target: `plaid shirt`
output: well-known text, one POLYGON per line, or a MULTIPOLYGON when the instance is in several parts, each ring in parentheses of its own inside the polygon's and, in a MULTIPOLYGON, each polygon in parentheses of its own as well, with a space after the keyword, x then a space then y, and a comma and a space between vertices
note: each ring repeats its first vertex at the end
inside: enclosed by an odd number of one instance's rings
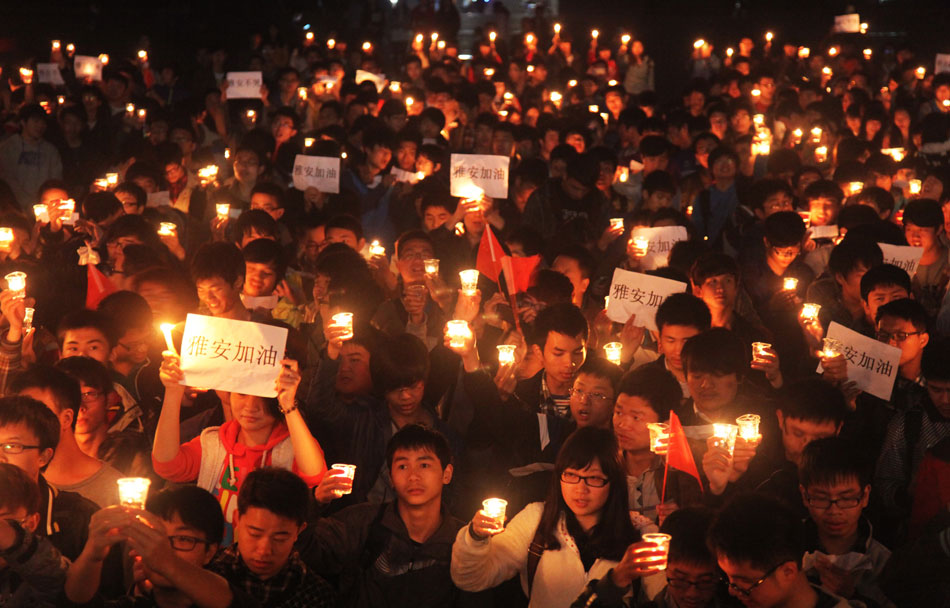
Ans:
POLYGON ((546 381, 546 373, 542 372, 541 385, 541 399, 539 405, 539 413, 552 414, 559 417, 567 419, 571 419, 570 406, 570 396, 556 396, 551 394, 546 381))
POLYGON ((247 568, 238 551, 236 543, 218 554, 209 569, 221 575, 237 588, 249 594, 265 606, 277 608, 333 608, 337 606, 337 595, 334 589, 323 579, 308 570, 296 550, 291 554, 287 563, 277 574, 265 580, 261 579, 247 568))

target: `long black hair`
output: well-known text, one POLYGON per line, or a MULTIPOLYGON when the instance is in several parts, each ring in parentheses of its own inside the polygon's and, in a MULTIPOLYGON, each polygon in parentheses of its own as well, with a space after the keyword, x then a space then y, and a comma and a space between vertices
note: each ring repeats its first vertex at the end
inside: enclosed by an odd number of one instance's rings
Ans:
MULTIPOLYGON (((626 472, 620 457, 620 450, 612 430, 584 427, 570 434, 558 454, 555 465, 555 469, 538 529, 541 535, 541 540, 546 549, 555 550, 560 549, 560 543, 557 539, 556 530, 561 512, 571 522, 576 523, 575 516, 565 503, 561 490, 561 475, 567 468, 584 469, 596 460, 609 482, 609 493, 598 523, 589 533, 590 546, 598 557, 613 560, 620 560, 629 545, 640 540, 640 535, 631 522, 628 503, 626 472)), ((578 529, 579 525, 568 527, 578 529)))

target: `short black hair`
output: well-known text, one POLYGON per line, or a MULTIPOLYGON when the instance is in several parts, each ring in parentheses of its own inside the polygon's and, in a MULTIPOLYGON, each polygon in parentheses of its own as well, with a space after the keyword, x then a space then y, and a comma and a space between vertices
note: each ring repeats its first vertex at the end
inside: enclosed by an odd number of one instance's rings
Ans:
POLYGON ((718 513, 710 527, 707 537, 708 546, 714 555, 725 557, 731 561, 747 563, 752 567, 764 572, 788 562, 794 562, 798 568, 804 551, 802 520, 789 507, 774 498, 759 494, 743 494, 737 496, 718 513))
POLYGON ((195 254, 191 264, 191 270, 192 280, 196 282, 208 279, 221 278, 229 285, 233 285, 239 278, 243 278, 245 273, 245 263, 241 252, 234 244, 227 242, 210 242, 202 245, 195 254))
POLYGON ((895 204, 894 196, 888 191, 878 187, 873 186, 869 186, 864 188, 855 198, 855 202, 860 203, 869 202, 879 212, 889 212, 893 211, 895 204))
POLYGON ((655 320, 658 331, 662 332, 664 325, 674 325, 694 327, 701 331, 707 331, 711 325, 711 314, 706 304, 699 298, 687 293, 675 293, 666 298, 657 309, 655 320))
POLYGON ((38 484, 29 477, 26 472, 11 463, 3 462, 0 466, 0 508, 8 512, 14 512, 20 508, 24 508, 28 515, 38 513, 41 505, 40 495, 38 484))
POLYGON ((864 456, 864 452, 856 445, 850 441, 840 437, 827 437, 813 440, 806 445, 802 452, 802 457, 799 469, 799 481, 806 490, 813 485, 831 486, 839 482, 855 477, 862 489, 871 483, 873 468, 864 456))
POLYGON ((883 254, 879 245, 872 239, 858 235, 849 234, 837 245, 831 251, 827 267, 833 276, 837 275, 845 277, 862 264, 867 270, 883 263, 883 254))
POLYGON ((37 438, 40 450, 55 449, 58 445, 60 437, 60 423, 58 417, 44 404, 30 397, 15 395, 0 398, 0 427, 17 424, 21 424, 27 427, 37 438))
POLYGON ((128 330, 138 329, 151 329, 153 322, 152 312, 147 301, 140 295, 132 291, 124 290, 110 294, 102 299, 96 309, 110 319, 118 341, 128 330))
POLYGON ((783 211, 772 214, 765 219, 763 225, 765 238, 772 247, 790 247, 801 244, 806 232, 804 222, 799 214, 793 211, 783 211))
POLYGON ((788 195, 790 199, 793 197, 793 191, 786 181, 778 178, 763 178, 753 183, 749 195, 751 209, 763 209, 765 203, 768 198, 776 194, 784 192, 788 195))
POLYGON ((167 521, 177 515, 186 526, 203 532, 208 543, 217 545, 221 543, 224 534, 225 522, 222 510, 218 502, 208 491, 193 485, 168 486, 157 493, 151 494, 147 499, 146 510, 167 521))
POLYGON ((47 365, 34 365, 14 376, 10 386, 11 393, 17 394, 29 389, 37 389, 49 391, 56 403, 57 408, 62 411, 68 409, 73 412, 72 430, 75 430, 82 398, 79 382, 64 371, 47 365))
POLYGON ((875 322, 879 322, 883 317, 894 317, 911 322, 916 331, 927 331, 929 318, 926 310, 918 301, 908 298, 901 298, 903 299, 894 300, 879 307, 876 314, 875 322))
POLYGON ((290 471, 274 467, 264 467, 250 472, 245 479, 238 493, 238 515, 245 515, 249 508, 262 508, 280 517, 293 520, 299 525, 305 523, 307 518, 309 496, 310 492, 305 482, 297 475, 290 471))
POLYGON ((273 197, 276 201, 279 208, 285 208, 284 191, 280 186, 271 182, 260 182, 255 184, 255 185, 251 192, 251 197, 258 193, 273 197))
POLYGON ((571 337, 581 336, 582 341, 586 343, 589 333, 589 327, 586 319, 580 309, 570 303, 558 303, 543 309, 536 317, 533 330, 529 339, 530 344, 536 345, 543 350, 548 336, 552 331, 571 337))
POLYGON ((870 268, 862 277, 860 285, 861 295, 862 299, 867 302, 871 291, 879 287, 886 286, 894 286, 904 288, 909 295, 912 290, 912 285, 910 276, 904 269, 892 264, 880 264, 870 268))
POLYGON ((107 394, 113 390, 113 382, 110 371, 105 365, 94 359, 82 356, 71 356, 60 359, 55 363, 55 367, 81 383, 107 394))
POLYGON ((335 228, 346 230, 353 232, 357 240, 364 238, 363 228, 361 222, 353 216, 348 214, 340 214, 330 218, 325 225, 325 233, 335 228))
POLYGON ((699 566, 716 565, 716 558, 711 554, 706 541, 706 536, 715 515, 714 511, 705 507, 687 507, 676 510, 666 518, 659 531, 671 535, 669 550, 669 561, 699 566))
POLYGON ((658 371, 644 367, 640 367, 629 372, 622 378, 618 390, 618 395, 622 394, 641 398, 657 413, 659 421, 669 419, 670 411, 679 406, 683 395, 681 386, 673 375, 666 370, 658 371))
POLYGON ((596 262, 588 250, 584 247, 578 244, 574 244, 561 248, 557 253, 557 257, 566 257, 577 261, 582 278, 590 279, 595 270, 596 262))
POLYGON ((452 463, 452 452, 448 441, 444 435, 438 431, 418 424, 410 424, 402 428, 393 435, 387 446, 387 468, 392 469, 393 459, 396 451, 416 449, 428 450, 435 454, 439 461, 442 469, 452 463))
POLYGON ((586 374, 607 380, 616 395, 617 390, 623 375, 622 369, 617 365, 600 356, 590 356, 585 359, 584 364, 577 370, 577 375, 586 374))
POLYGON ((287 262, 284 250, 279 243, 273 240, 264 238, 259 238, 247 243, 241 251, 245 264, 245 272, 247 263, 265 264, 270 266, 274 271, 276 275, 278 284, 283 279, 287 269, 287 262))
POLYGON ((642 191, 646 194, 651 194, 657 192, 664 192, 672 195, 676 193, 676 185, 674 179, 667 171, 659 170, 653 170, 643 178, 642 191))
POLYGON ((912 199, 904 209, 902 221, 905 226, 909 223, 922 227, 938 228, 943 226, 944 222, 940 203, 932 199, 912 199))
POLYGON ((280 231, 278 223, 270 214, 263 210, 259 209, 250 209, 243 212, 234 223, 233 234, 236 242, 240 243, 244 237, 250 234, 252 230, 261 235, 268 236, 276 240, 280 238, 280 231))
POLYGON ((108 343, 110 349, 114 346, 119 338, 116 334, 116 331, 111 319, 101 312, 87 309, 80 309, 68 313, 62 317, 57 327, 57 337, 61 349, 67 331, 85 328, 92 328, 101 332, 105 337, 108 343))
POLYGON ((946 365, 950 358, 950 338, 942 337, 932 338, 924 350, 921 365, 922 376, 927 380, 950 381, 950 365, 946 365))
POLYGON ((125 181, 117 186, 114 191, 116 193, 123 192, 132 195, 135 199, 135 204, 139 207, 144 207, 147 202, 147 194, 142 188, 133 182, 129 181, 125 181))
POLYGON ((833 201, 837 204, 840 205, 844 198, 844 191, 833 180, 822 179, 809 184, 805 189, 803 194, 806 204, 812 200, 820 198, 826 198, 833 201))
POLYGON ((82 206, 83 216, 94 222, 99 223, 104 221, 116 214, 122 212, 123 208, 122 204, 113 192, 104 191, 102 192, 93 192, 89 194, 83 199, 82 206))
POLYGON ((412 334, 404 333, 383 340, 378 344, 370 359, 370 365, 374 386, 381 395, 400 388, 410 386, 420 381, 426 382, 429 371, 429 360, 427 347, 419 338, 412 334))
POLYGON ((782 411, 784 418, 788 418, 818 423, 829 421, 839 425, 844 421, 849 412, 844 396, 838 388, 823 379, 815 377, 802 379, 785 386, 779 394, 777 408, 782 411))
POLYGON ((726 328, 716 327, 696 335, 688 339, 683 347, 681 355, 684 372, 687 377, 693 372, 704 372, 719 375, 737 374, 737 378, 743 378, 749 366, 749 355, 746 345, 738 335, 726 328))
POLYGON ((734 258, 723 253, 715 252, 707 252, 700 255, 693 264, 690 270, 690 278, 694 286, 699 287, 703 285, 707 279, 717 276, 726 275, 730 275, 734 277, 738 283, 740 274, 739 267, 734 258))
POLYGON ((422 241, 428 244, 434 251, 435 247, 433 240, 429 234, 420 229, 413 229, 402 233, 397 239, 395 243, 395 251, 398 257, 399 252, 408 242, 415 241, 422 241))

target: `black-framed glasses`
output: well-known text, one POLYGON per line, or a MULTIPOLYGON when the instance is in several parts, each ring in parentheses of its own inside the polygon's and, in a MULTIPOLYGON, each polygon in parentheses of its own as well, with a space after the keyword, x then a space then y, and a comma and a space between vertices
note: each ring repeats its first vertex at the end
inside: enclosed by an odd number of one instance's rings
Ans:
POLYGON ((36 449, 38 450, 42 447, 38 445, 28 445, 16 442, 0 443, 0 451, 8 455, 14 455, 19 454, 28 449, 36 449))
POLYGON ((833 499, 822 497, 814 497, 806 494, 805 499, 808 505, 812 507, 824 510, 829 508, 834 505, 841 509, 850 509, 855 508, 860 505, 863 495, 856 497, 852 496, 833 499))
POLYGON ((749 597, 753 591, 755 589, 766 581, 771 576, 776 572, 778 568, 786 562, 782 562, 772 568, 750 586, 746 588, 740 587, 730 581, 726 583, 728 587, 742 597, 749 597))
POLYGON ((698 580, 691 580, 687 578, 677 578, 667 575, 667 581, 669 586, 674 589, 682 591, 688 591, 690 587, 696 587, 698 591, 707 592, 715 589, 723 579, 719 576, 713 575, 709 577, 705 577, 698 580))
POLYGON ((878 341, 888 343, 893 338, 898 343, 903 343, 908 337, 922 334, 922 331, 908 332, 894 332, 878 331, 876 335, 878 341))
POLYGON ((599 476, 584 476, 565 471, 561 474, 560 478, 562 482, 570 484, 577 484, 583 481, 588 487, 599 488, 605 487, 610 482, 607 478, 599 476))
POLYGON ((610 398, 602 393, 587 392, 582 389, 576 389, 572 387, 568 389, 569 396, 576 397, 581 400, 588 396, 592 402, 605 402, 610 398))
POLYGON ((192 551, 198 543, 205 545, 212 544, 208 541, 191 536, 183 535, 173 535, 168 537, 172 548, 179 551, 192 551))

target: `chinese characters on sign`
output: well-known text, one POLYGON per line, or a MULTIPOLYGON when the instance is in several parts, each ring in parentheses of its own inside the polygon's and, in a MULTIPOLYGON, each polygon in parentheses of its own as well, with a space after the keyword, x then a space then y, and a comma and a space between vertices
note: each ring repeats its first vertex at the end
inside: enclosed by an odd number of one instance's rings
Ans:
POLYGON ((809 228, 811 239, 833 239, 839 236, 839 229, 837 225, 823 225, 821 226, 812 226, 809 228))
POLYGON ((486 196, 495 199, 503 199, 508 197, 508 176, 510 159, 504 156, 490 155, 451 154, 451 195, 466 198, 471 198, 470 194, 473 190, 473 186, 483 191, 486 196))
POLYGON ((262 73, 258 71, 250 72, 227 72, 226 77, 228 86, 227 91, 227 99, 261 99, 262 73))
POLYGON ((297 154, 293 171, 293 183, 295 188, 302 191, 309 187, 313 187, 322 192, 329 193, 339 193, 340 175, 340 157, 325 157, 301 155, 297 154))
POLYGON ((78 79, 88 79, 94 81, 102 81, 102 64, 98 57, 76 55, 74 59, 74 66, 75 74, 78 79))
POLYGON ((288 329, 262 324, 189 314, 185 326, 181 349, 182 369, 185 379, 182 384, 264 397, 276 397, 275 380, 279 374, 281 361, 284 357, 288 329))
POLYGON ((923 247, 898 246, 885 243, 878 243, 883 253, 883 259, 884 263, 895 265, 905 270, 912 277, 916 274, 923 251, 923 247))
POLYGON ((619 323, 625 323, 632 315, 636 315, 636 325, 656 331, 655 318, 656 310, 669 295, 686 291, 687 285, 681 282, 639 273, 632 272, 617 268, 614 272, 610 287, 609 300, 606 312, 609 319, 619 323))
POLYGON ((38 82, 50 84, 56 86, 65 84, 57 63, 37 63, 37 74, 38 82))
POLYGON ((835 16, 834 21, 834 31, 841 33, 859 33, 861 29, 860 24, 860 16, 856 13, 835 16))
POLYGON ((886 401, 890 399, 894 383, 896 379, 901 353, 900 349, 878 341, 851 330, 833 321, 828 328, 827 337, 840 341, 843 345, 842 355, 847 359, 847 377, 849 381, 854 381, 859 389, 886 401))
POLYGON ((639 227, 633 230, 630 238, 643 237, 648 239, 647 254, 640 259, 642 270, 652 270, 666 265, 671 249, 676 242, 688 240, 687 231, 683 226, 654 227, 653 228, 639 227))

